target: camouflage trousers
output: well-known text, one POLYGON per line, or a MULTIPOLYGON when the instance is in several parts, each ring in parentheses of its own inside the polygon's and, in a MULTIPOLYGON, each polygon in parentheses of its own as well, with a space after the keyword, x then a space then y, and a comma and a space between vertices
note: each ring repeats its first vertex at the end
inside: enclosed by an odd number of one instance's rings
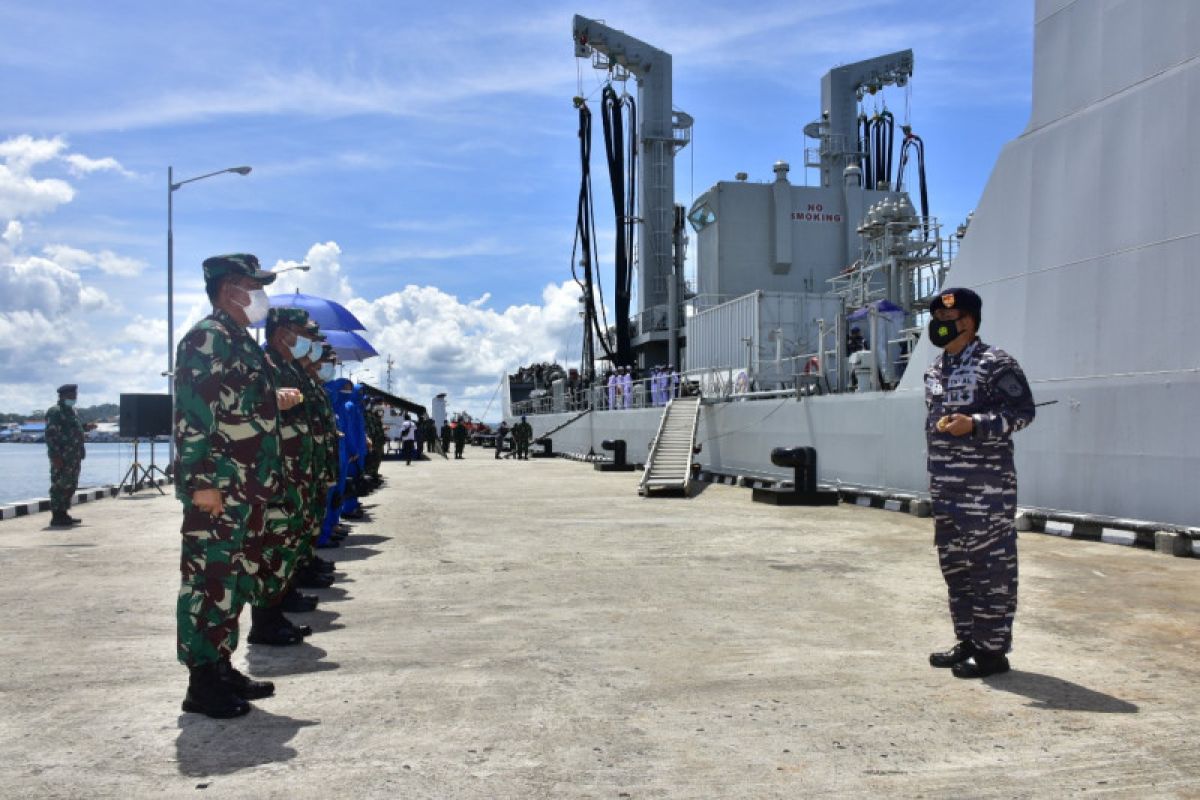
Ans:
POLYGON ((1011 649, 1013 624, 1017 606, 1018 573, 1016 520, 1016 476, 1011 473, 978 481, 969 479, 949 485, 935 478, 931 483, 935 541, 942 573, 948 588, 950 613, 956 637, 961 641, 972 641, 978 648, 995 653, 1006 653, 1011 649))
POLYGON ((50 467, 50 509, 56 514, 64 514, 68 511, 77 488, 81 464, 77 461, 65 463, 61 468, 50 467))
POLYGON ((304 562, 312 558, 315 553, 315 546, 320 533, 327 509, 328 489, 310 489, 311 493, 306 504, 307 511, 304 523, 304 528, 299 547, 299 561, 304 562))
POLYGON ((302 542, 309 517, 307 510, 310 504, 300 491, 293 487, 287 490, 285 503, 267 506, 265 514, 265 524, 259 552, 253 554, 260 565, 253 605, 261 607, 273 606, 282 599, 300 559, 302 542))
POLYGON ((223 513, 215 517, 185 501, 182 528, 181 586, 177 604, 177 654, 180 662, 190 667, 213 663, 232 654, 238 643, 238 619, 245 604, 253 597, 257 587, 266 510, 265 506, 249 505, 226 498, 223 513))

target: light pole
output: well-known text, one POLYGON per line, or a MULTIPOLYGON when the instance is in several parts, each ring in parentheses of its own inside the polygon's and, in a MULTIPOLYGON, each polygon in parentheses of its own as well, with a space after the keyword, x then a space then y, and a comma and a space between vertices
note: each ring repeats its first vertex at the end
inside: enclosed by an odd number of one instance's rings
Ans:
MULTIPOLYGON (((167 340, 168 368, 167 372, 168 392, 173 414, 174 402, 174 364, 173 319, 173 193, 185 184, 226 173, 234 173, 244 176, 250 173, 252 168, 248 166, 231 167, 177 182, 173 181, 173 166, 168 166, 168 219, 167 242, 167 340)), ((169 440, 168 462, 173 465, 173 435, 169 440)))

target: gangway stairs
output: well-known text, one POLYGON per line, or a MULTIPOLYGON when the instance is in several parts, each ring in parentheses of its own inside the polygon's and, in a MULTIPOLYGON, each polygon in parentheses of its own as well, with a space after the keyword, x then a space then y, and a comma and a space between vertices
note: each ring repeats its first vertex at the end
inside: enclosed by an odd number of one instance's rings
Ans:
POLYGON ((699 413, 701 405, 699 396, 672 399, 665 408, 647 462, 639 487, 639 494, 646 495, 652 492, 687 492, 691 478, 691 464, 699 413))

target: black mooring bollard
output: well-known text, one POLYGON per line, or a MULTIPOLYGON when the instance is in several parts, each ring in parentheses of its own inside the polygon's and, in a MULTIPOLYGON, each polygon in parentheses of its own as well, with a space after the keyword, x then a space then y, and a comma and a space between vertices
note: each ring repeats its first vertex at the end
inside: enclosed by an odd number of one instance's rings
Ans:
POLYGON ((602 449, 613 452, 612 462, 598 462, 594 464, 594 469, 598 471, 635 471, 635 466, 626 462, 627 446, 624 439, 606 440, 601 442, 602 449))
POLYGON ((775 466, 793 467, 795 471, 793 488, 765 488, 753 490, 753 501, 779 505, 837 505, 839 497, 837 491, 823 491, 817 488, 817 450, 809 445, 804 447, 774 448, 771 453, 771 461, 775 466))
POLYGON ((535 440, 535 444, 541 446, 541 452, 533 452, 531 455, 532 458, 554 458, 552 438, 543 437, 535 440))

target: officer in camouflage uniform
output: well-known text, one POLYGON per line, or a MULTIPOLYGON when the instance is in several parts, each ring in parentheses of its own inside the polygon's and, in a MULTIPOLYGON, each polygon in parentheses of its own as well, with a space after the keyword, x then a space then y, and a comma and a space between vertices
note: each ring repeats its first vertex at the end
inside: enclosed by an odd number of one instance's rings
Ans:
MULTIPOLYGON (((281 646, 297 644, 312 632, 310 626, 297 626, 283 615, 281 606, 297 566, 311 502, 314 449, 308 409, 302 403, 279 414, 279 429, 284 483, 282 495, 268 505, 263 537, 258 591, 252 603, 252 626, 247 638, 250 643, 281 646)), ((303 376, 305 360, 311 351, 312 341, 306 335, 307 312, 294 308, 271 308, 266 321, 267 360, 275 385, 279 388, 290 388, 304 396, 308 382, 303 376)))
POLYGON ((378 401, 371 401, 365 410, 364 416, 368 441, 370 445, 366 461, 366 477, 377 485, 382 480, 379 472, 386 446, 387 434, 381 417, 378 401))
POLYGON ((527 421, 526 417, 522 416, 521 421, 512 428, 512 435, 514 447, 514 456, 519 459, 528 460, 529 453, 529 449, 533 434, 532 426, 527 421))
POLYGON ((950 613, 958 643, 949 651, 930 654, 931 666, 950 667, 957 678, 977 678, 1007 671, 1017 599, 1018 571, 1015 517, 1017 494, 1012 435, 1030 424, 1036 415, 1032 394, 1020 366, 1010 355, 981 341, 976 334, 980 324, 981 300, 974 291, 959 288, 943 290, 930 305, 929 341, 945 350, 925 373, 927 416, 926 429, 935 539, 941 570, 948 587, 950 613))
POLYGON ((77 488, 82 461, 86 456, 83 428, 74 410, 77 394, 77 387, 74 383, 58 387, 59 402, 47 410, 45 417, 46 422, 45 435, 50 464, 50 505, 52 512, 51 527, 68 527, 82 523, 79 519, 69 516, 68 511, 77 488))
MULTIPOLYGON (((293 577, 293 585, 306 588, 325 588, 333 583, 334 564, 315 555, 315 546, 325 516, 330 488, 337 486, 338 456, 338 433, 333 411, 320 376, 323 367, 332 370, 332 348, 324 342, 317 326, 309 320, 305 328, 307 336, 315 342, 311 357, 303 359, 304 369, 301 376, 305 381, 304 404, 308 416, 313 446, 313 459, 308 484, 312 488, 305 526, 306 532, 300 543, 297 569, 293 577)), ((303 595, 291 587, 281 603, 284 611, 310 611, 316 608, 317 598, 312 595, 303 595)))
POLYGON ((238 639, 238 618, 245 602, 255 596, 268 506, 283 499, 283 471, 278 415, 300 401, 294 390, 277 389, 267 358, 245 328, 264 319, 269 305, 263 287, 274 281, 275 274, 260 269, 257 258, 245 253, 208 258, 203 265, 206 289, 215 309, 184 336, 178 345, 174 378, 175 406, 176 493, 183 505, 181 583, 177 607, 177 657, 191 672, 183 710, 220 718, 237 717, 250 711, 248 700, 273 695, 272 683, 255 681, 236 670, 229 661, 238 639))
POLYGON ((444 420, 440 433, 441 444, 443 455, 449 455, 451 439, 453 431, 448 420, 444 420))

